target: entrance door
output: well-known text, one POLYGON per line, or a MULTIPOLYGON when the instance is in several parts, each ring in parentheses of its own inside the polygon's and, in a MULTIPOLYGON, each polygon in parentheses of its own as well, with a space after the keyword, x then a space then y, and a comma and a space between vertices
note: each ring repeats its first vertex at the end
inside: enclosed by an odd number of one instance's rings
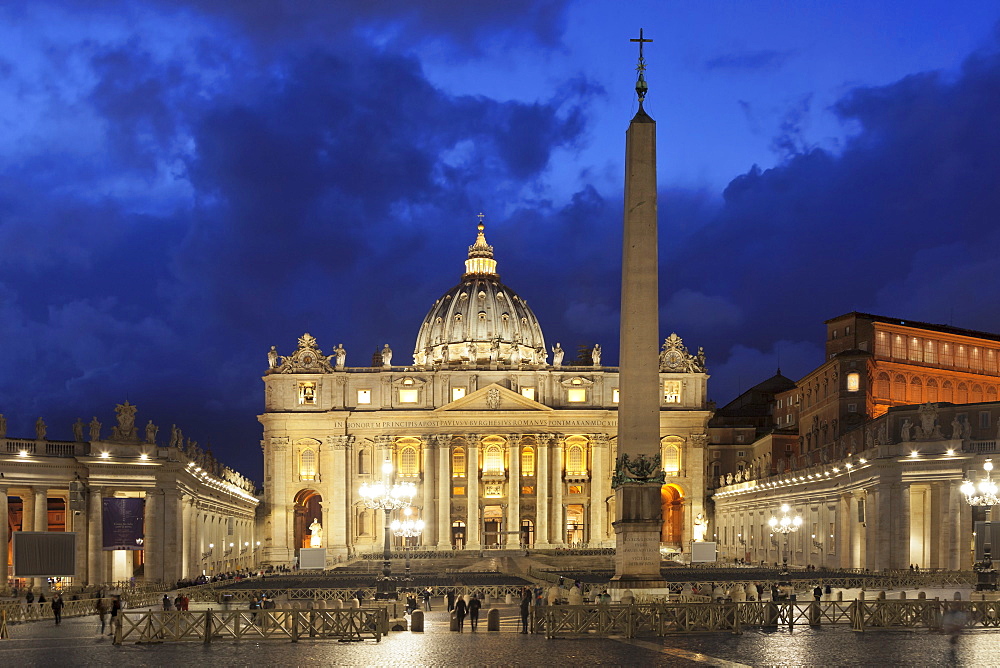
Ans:
POLYGON ((452 527, 452 544, 455 549, 464 549, 465 533, 465 523, 460 521, 454 521, 452 527))

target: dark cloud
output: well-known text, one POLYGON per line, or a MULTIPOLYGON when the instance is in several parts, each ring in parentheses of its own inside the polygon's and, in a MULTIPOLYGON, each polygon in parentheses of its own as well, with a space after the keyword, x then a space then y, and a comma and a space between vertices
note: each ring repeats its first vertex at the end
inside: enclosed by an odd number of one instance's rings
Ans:
POLYGON ((707 60, 704 64, 704 68, 709 71, 718 71, 744 74, 749 71, 770 71, 780 69, 791 58, 795 55, 794 51, 765 50, 737 52, 722 54, 707 60))

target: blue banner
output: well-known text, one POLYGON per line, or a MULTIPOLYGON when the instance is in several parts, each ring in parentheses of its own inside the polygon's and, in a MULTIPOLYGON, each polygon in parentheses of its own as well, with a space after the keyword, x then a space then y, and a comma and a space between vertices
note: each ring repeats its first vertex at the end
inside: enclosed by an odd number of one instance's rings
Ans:
POLYGON ((145 500, 141 498, 103 498, 103 550, 142 550, 144 538, 144 508, 145 500))

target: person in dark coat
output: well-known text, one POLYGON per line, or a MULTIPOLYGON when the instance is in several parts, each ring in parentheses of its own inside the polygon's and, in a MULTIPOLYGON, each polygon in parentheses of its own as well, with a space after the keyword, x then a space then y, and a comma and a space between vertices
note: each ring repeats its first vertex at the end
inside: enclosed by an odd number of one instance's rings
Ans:
POLYGON ((478 622, 480 609, 482 604, 477 595, 474 594, 468 605, 468 609, 470 621, 471 631, 476 631, 478 622))
POLYGON ((449 590, 447 594, 447 603, 449 613, 455 609, 455 593, 453 590, 449 590))
POLYGON ((121 599, 117 597, 113 600, 110 612, 110 627, 109 636, 114 634, 115 623, 118 615, 121 610, 121 599))
POLYGON ((455 604, 455 612, 457 620, 458 631, 463 633, 464 619, 467 613, 468 609, 463 597, 458 597, 458 598, 455 604))
POLYGON ((520 610, 522 625, 522 634, 528 634, 528 622, 533 595, 530 589, 525 588, 520 603, 520 610))
POLYGON ((55 624, 58 625, 61 623, 61 615, 64 604, 62 598, 59 594, 56 594, 51 601, 51 605, 53 612, 55 620, 55 624))
POLYGON ((823 590, 821 586, 817 585, 813 591, 814 601, 820 601, 823 594, 823 590))

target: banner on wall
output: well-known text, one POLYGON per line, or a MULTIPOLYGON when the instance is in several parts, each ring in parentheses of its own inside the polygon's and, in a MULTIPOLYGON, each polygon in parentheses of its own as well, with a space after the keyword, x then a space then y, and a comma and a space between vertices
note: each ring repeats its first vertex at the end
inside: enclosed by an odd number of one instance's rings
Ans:
POLYGON ((103 498, 103 550, 142 550, 144 538, 144 498, 103 498))

